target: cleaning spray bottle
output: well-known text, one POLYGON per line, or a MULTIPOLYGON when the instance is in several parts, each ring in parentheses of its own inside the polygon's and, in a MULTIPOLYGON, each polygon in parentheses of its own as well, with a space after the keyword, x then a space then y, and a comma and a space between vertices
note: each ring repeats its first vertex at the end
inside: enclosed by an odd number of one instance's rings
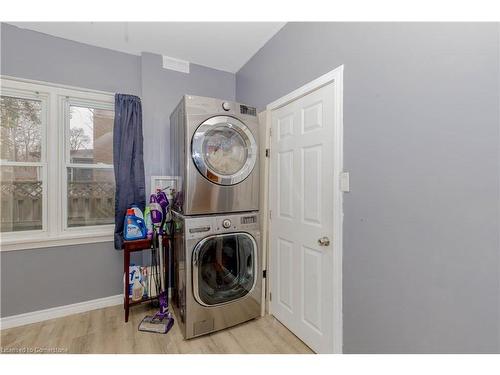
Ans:
POLYGON ((145 209, 144 214, 144 219, 147 232, 147 238, 150 239, 152 238, 153 233, 153 229, 151 217, 151 210, 149 206, 148 205, 145 209))
POLYGON ((141 282, 141 278, 142 276, 140 272, 136 272, 134 275, 132 290, 132 301, 138 301, 142 299, 144 292, 144 287, 141 282))

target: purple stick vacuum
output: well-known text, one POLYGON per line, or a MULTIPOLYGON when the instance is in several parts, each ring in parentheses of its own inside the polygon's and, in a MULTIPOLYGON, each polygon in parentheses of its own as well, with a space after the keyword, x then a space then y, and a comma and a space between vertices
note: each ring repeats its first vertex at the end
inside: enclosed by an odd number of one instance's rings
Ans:
POLYGON ((166 333, 172 328, 174 321, 172 314, 168 311, 168 291, 166 290, 165 269, 168 266, 164 264, 163 242, 162 243, 167 213, 168 213, 169 203, 167 196, 163 191, 159 190, 156 194, 152 194, 150 198, 150 207, 151 219, 153 227, 153 244, 158 243, 160 279, 159 310, 154 316, 146 316, 140 324, 138 329, 142 331, 160 333, 166 333))

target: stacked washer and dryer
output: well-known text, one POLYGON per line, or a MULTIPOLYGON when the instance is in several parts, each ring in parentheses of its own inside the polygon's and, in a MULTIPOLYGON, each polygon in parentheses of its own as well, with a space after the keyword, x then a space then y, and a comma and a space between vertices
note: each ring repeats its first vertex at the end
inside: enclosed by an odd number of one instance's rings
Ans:
POLYGON ((261 307, 261 259, 259 221, 259 186, 258 121, 255 108, 238 103, 203 97, 185 95, 170 117, 171 131, 171 166, 180 180, 173 204, 174 236, 173 244, 174 282, 173 305, 182 331, 186 339, 198 336, 229 327, 260 316, 261 307))

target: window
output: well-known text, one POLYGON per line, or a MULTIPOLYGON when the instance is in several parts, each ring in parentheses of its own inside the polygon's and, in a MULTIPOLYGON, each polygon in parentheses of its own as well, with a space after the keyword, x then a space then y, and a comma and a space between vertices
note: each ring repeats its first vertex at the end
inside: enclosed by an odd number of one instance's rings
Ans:
POLYGON ((89 105, 68 100, 66 104, 66 145, 67 149, 66 158, 66 166, 67 182, 66 186, 67 206, 67 227, 77 227, 110 224, 114 224, 114 201, 115 185, 113 169, 113 134, 114 112, 109 105, 96 103, 89 105))
POLYGON ((114 202, 115 184, 113 168, 113 151, 114 95, 105 93, 32 82, 1 77, 1 123, 0 152, 1 220, 0 225, 2 250, 10 250, 89 242, 112 241, 112 228, 114 221, 114 202))
POLYGON ((44 226, 43 214, 45 203, 45 194, 46 168, 43 142, 46 123, 45 118, 47 103, 43 96, 37 95, 24 94, 2 90, 0 98, 1 118, 1 134, 0 141, 1 163, 0 167, 1 205, 1 216, 0 229, 1 233, 36 230, 42 230, 44 226))

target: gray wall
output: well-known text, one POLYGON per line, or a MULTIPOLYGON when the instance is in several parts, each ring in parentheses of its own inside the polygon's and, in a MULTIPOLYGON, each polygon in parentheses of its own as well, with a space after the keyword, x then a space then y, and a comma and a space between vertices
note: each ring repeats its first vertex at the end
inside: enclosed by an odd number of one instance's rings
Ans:
POLYGON ((140 95, 141 90, 140 69, 140 56, 137 56, 88 45, 50 36, 45 34, 18 28, 14 26, 1 23, 1 73, 22 78, 38 80, 82 87, 91 89, 140 95))
MULTIPOLYGON (((156 175, 171 175, 169 159, 170 152, 168 148, 170 136, 169 125, 170 114, 179 102, 182 95, 189 94, 214 97, 231 100, 235 99, 235 74, 221 71, 194 64, 190 64, 190 74, 163 69, 161 56, 149 53, 142 53, 142 68, 141 72, 142 82, 143 115, 144 123, 144 157, 151 162, 145 164, 145 172, 147 176, 156 175)), ((149 192, 150 181, 148 177, 146 183, 149 192)))
POLYGON ((122 275, 123 263, 122 252, 114 250, 113 242, 105 243, 91 244, 5 252, 1 253, 1 317, 13 315, 115 295, 123 293, 122 275))
MULTIPOLYGON (((146 181, 149 187, 150 175, 168 173, 167 165, 169 124, 168 119, 170 113, 184 93, 235 99, 235 75, 192 64, 190 74, 162 70, 160 56, 146 53, 141 56, 135 56, 70 41, 22 29, 1 23, 1 74, 112 92, 141 95, 143 106, 144 159, 146 172, 146 181)), ((105 243, 26 250, 0 253, 1 267, 1 317, 9 316, 118 294, 122 293, 122 252, 114 250, 112 242, 105 243)), ((141 258, 136 256, 134 261, 139 263, 141 258)))
POLYGON ((351 172, 351 192, 345 195, 343 287, 344 307, 344 351, 348 353, 376 353, 499 352, 499 162, 499 24, 449 23, 432 24, 364 23, 295 23, 287 25, 260 50, 236 75, 236 99, 263 108, 268 103, 344 63, 344 96, 345 168, 351 172))

